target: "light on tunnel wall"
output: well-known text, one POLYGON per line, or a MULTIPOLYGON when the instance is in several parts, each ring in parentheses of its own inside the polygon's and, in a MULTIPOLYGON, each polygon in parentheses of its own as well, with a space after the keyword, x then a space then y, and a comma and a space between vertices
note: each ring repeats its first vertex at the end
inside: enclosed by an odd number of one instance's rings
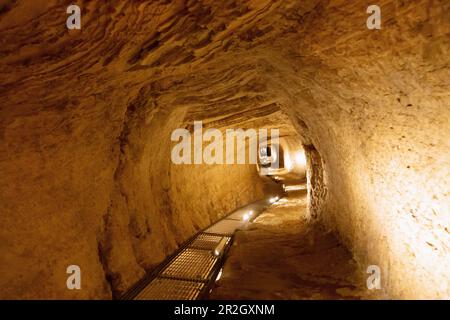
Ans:
POLYGON ((247 213, 243 215, 243 221, 248 221, 250 219, 250 215, 247 213))
POLYGON ((220 280, 223 272, 223 269, 221 268, 215 280, 216 282, 220 280))
POLYGON ((274 203, 279 200, 279 197, 277 196, 275 197, 273 197, 268 201, 273 204, 274 203))
POLYGON ((222 238, 221 240, 215 248, 213 252, 214 256, 218 257, 219 256, 221 255, 224 250, 226 245, 228 242, 227 238, 222 238))

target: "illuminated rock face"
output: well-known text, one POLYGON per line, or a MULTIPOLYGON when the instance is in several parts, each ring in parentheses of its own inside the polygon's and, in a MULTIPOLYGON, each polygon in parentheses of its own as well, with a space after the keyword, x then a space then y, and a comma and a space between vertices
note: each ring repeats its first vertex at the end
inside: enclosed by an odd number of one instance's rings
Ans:
POLYGON ((337 231, 364 269, 373 264, 381 266, 383 291, 392 298, 450 298, 449 164, 450 68, 448 1, 415 1, 411 4, 388 1, 382 2, 382 30, 369 30, 365 27, 367 3, 363 1, 257 1, 238 2, 214 1, 189 2, 181 1, 98 1, 82 2, 82 30, 66 30, 66 2, 54 0, 6 2, 0 11, 0 140, 1 203, 0 230, 0 298, 107 298, 123 291, 191 235, 231 209, 262 196, 262 184, 252 166, 175 166, 170 163, 170 131, 202 119, 212 127, 279 127, 289 135, 298 133, 304 145, 313 145, 322 161, 323 191, 311 203, 319 219, 329 228, 337 231), (66 290, 66 267, 71 264, 81 265, 83 291, 66 290))

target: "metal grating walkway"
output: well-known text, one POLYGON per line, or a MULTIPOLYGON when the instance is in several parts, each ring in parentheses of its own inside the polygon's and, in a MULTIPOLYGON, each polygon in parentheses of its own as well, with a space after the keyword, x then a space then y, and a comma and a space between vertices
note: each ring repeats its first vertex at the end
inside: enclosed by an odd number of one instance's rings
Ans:
POLYGON ((193 300, 198 299, 207 294, 220 272, 227 252, 232 244, 232 237, 237 229, 244 228, 260 213, 266 209, 268 205, 274 203, 274 198, 258 201, 237 210, 212 225, 189 240, 173 255, 151 274, 140 281, 120 299, 129 300, 193 300))

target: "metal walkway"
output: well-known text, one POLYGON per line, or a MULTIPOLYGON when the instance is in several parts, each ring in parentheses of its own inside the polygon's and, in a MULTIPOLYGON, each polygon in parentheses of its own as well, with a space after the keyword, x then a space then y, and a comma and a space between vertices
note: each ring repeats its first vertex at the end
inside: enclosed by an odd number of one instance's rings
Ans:
POLYGON ((271 204, 279 200, 279 196, 263 200, 261 200, 240 208, 230 214, 194 236, 183 245, 153 272, 140 281, 120 298, 124 300, 196 300, 206 296, 210 291, 216 279, 220 278, 222 266, 227 252, 232 244, 233 236, 236 230, 244 228, 271 204))

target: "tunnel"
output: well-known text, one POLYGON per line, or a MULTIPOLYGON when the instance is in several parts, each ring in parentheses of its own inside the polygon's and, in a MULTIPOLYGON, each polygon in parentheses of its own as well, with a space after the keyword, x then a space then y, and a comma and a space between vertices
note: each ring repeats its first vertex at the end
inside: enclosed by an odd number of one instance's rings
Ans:
MULTIPOLYGON (((0 1, 0 253, 0 299, 170 299, 169 282, 186 280, 170 270, 178 258, 189 253, 212 262, 205 278, 191 283, 188 299, 450 299, 450 2, 443 0, 394 1, 330 0, 121 1, 5 0, 0 1), (377 3, 381 11, 381 28, 368 28, 368 6, 377 3), (224 233, 217 231, 219 224, 231 230, 224 233), (162 286, 150 291, 157 280, 162 286), (69 28, 71 19, 81 22, 69 28), (72 283, 74 273, 81 277, 72 283)), ((205 263, 189 262, 190 268, 205 268, 205 263)))

